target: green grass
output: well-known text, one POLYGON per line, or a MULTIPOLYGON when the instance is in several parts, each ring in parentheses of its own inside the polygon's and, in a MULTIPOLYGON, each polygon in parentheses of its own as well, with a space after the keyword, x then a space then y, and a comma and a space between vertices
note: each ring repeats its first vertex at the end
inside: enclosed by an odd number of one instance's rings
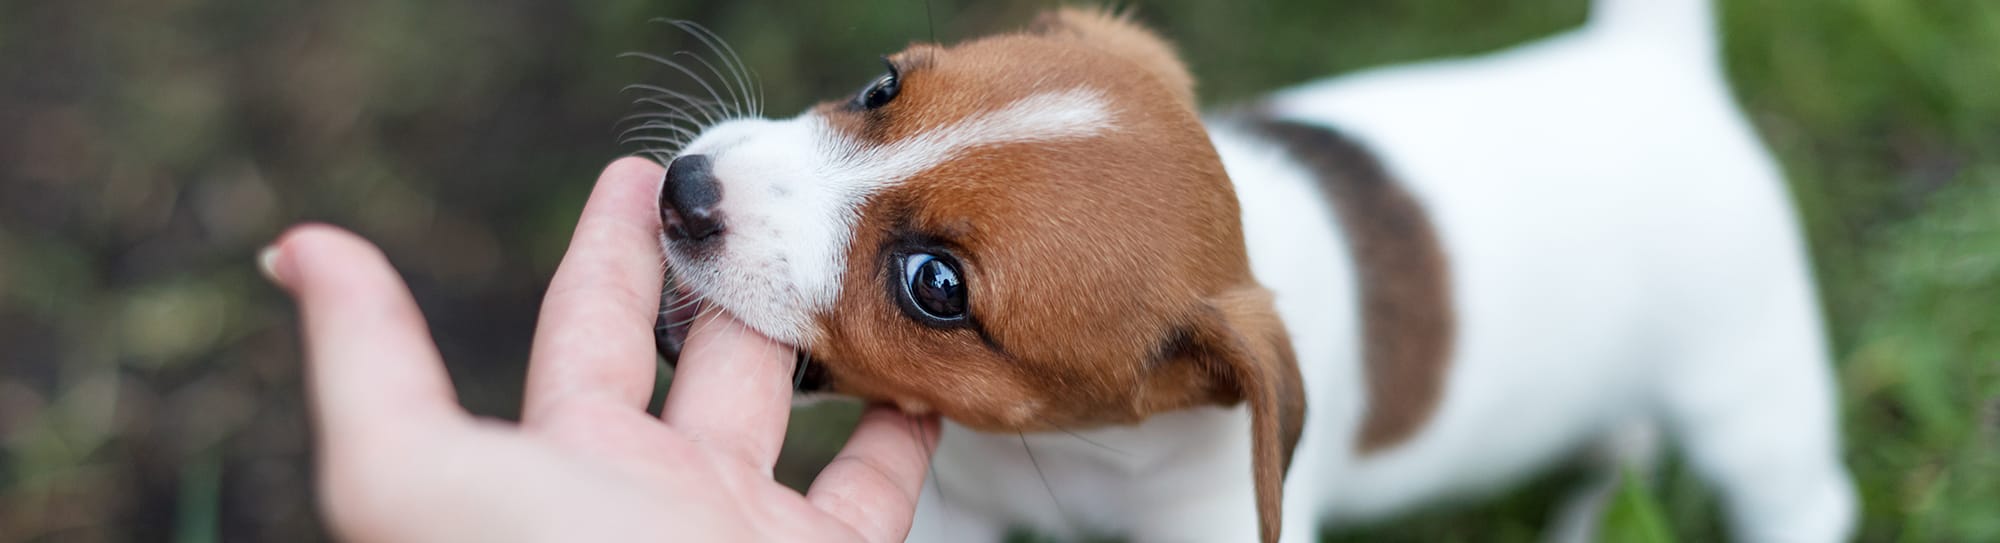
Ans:
POLYGON ((1677 540, 1659 498, 1646 477, 1629 471, 1624 475, 1610 508, 1604 516, 1600 538, 1606 541, 1614 541, 1638 543, 1671 543, 1677 540))

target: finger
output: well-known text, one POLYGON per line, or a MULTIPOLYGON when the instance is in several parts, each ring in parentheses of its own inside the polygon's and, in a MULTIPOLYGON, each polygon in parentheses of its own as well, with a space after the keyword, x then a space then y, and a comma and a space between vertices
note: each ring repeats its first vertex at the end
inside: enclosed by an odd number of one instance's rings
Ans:
POLYGON ((376 247, 351 233, 326 225, 301 225, 285 233, 263 257, 267 272, 296 299, 301 313, 311 405, 324 442, 333 447, 370 446, 383 442, 385 433, 432 427, 424 423, 464 416, 423 317, 400 277, 376 247))
POLYGON ((910 527, 930 460, 939 436, 939 423, 935 416, 911 417, 889 407, 871 406, 864 414, 858 427, 835 459, 825 467, 808 491, 808 500, 817 507, 848 524, 869 541, 881 543, 903 541, 910 527))
POLYGON ((660 301, 663 263, 658 237, 660 230, 656 198, 662 170, 650 161, 629 157, 610 164, 601 175, 581 215, 569 247, 551 283, 541 309, 524 394, 524 421, 531 423, 547 407, 580 398, 600 399, 643 410, 654 386, 656 362, 653 329, 660 301))
POLYGON ((796 351, 755 332, 725 312, 711 308, 698 315, 676 367, 673 381, 661 415, 669 425, 708 446, 715 447, 766 472, 773 466, 781 445, 790 407, 791 377, 796 351))

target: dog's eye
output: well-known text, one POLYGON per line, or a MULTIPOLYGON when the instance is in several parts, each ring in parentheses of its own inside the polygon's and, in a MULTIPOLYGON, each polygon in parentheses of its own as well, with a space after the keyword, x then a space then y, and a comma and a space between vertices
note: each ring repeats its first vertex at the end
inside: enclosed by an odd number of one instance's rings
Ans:
POLYGON ((929 321, 933 324, 948 324, 964 319, 967 305, 967 289, 956 262, 948 257, 924 253, 912 253, 902 257, 901 262, 904 306, 918 310, 912 316, 929 321))
POLYGON ((857 97, 858 104, 865 109, 872 110, 885 106, 896 98, 900 90, 900 75, 895 65, 885 58, 884 62, 887 67, 887 73, 870 83, 857 97))

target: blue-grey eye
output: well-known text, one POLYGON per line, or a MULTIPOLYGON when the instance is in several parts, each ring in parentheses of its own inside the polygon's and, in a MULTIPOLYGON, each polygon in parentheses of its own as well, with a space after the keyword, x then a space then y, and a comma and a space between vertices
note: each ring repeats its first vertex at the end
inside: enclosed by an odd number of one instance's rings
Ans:
POLYGON ((964 319, 967 306, 967 288, 956 262, 950 258, 926 253, 912 253, 902 257, 902 293, 906 306, 916 308, 922 317, 941 324, 964 319))

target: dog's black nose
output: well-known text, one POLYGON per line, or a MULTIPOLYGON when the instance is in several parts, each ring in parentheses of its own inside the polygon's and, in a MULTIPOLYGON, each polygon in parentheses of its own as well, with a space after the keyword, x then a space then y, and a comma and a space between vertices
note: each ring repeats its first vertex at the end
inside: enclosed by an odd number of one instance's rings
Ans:
POLYGON ((724 230, 724 220, 719 209, 720 187, 712 172, 711 160, 703 155, 685 155, 672 160, 665 174, 659 202, 663 227, 670 239, 703 242, 716 237, 724 230))

